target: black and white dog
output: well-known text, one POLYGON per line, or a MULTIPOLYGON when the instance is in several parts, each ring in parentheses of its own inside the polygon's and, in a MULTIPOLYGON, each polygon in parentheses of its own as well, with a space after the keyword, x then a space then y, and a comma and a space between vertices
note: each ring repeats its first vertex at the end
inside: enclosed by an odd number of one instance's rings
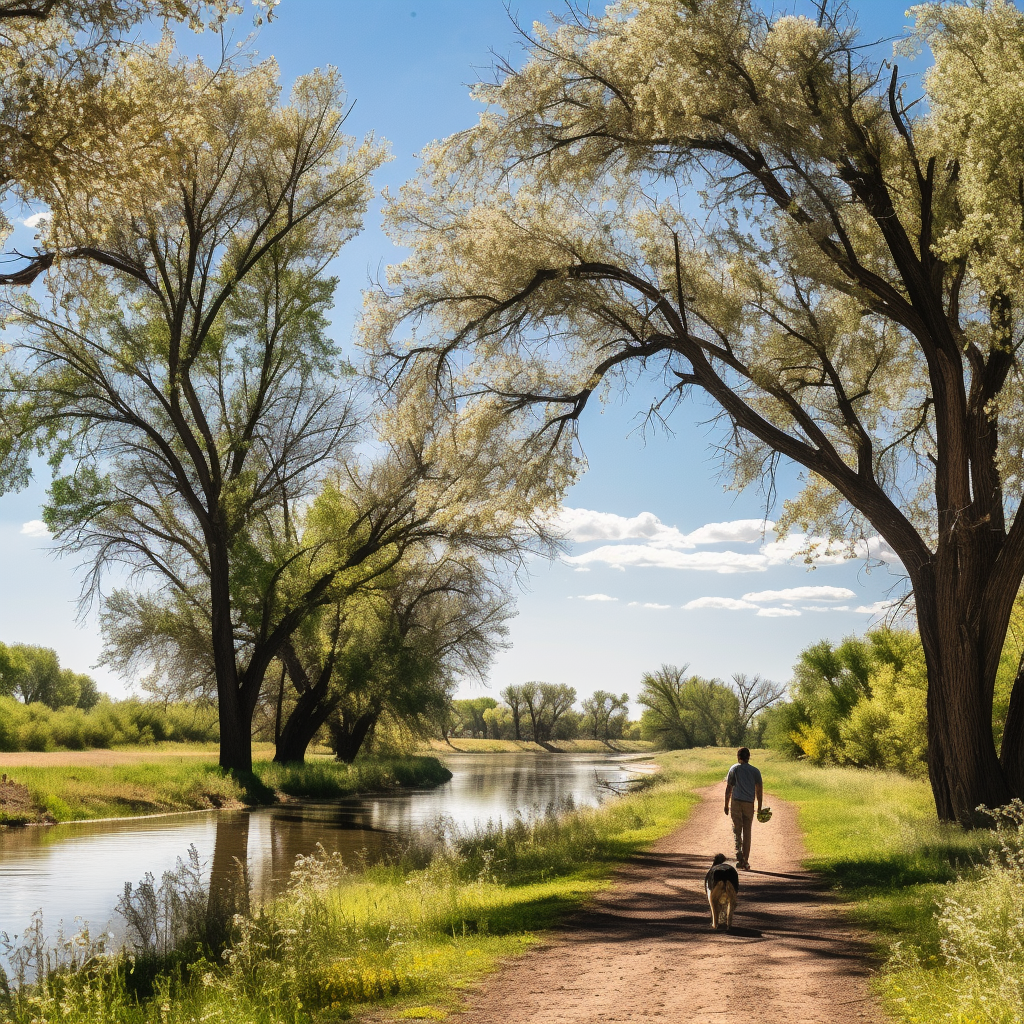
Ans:
POLYGON ((705 887, 711 911, 713 928, 717 930, 723 917, 726 930, 731 928, 733 915, 736 904, 739 881, 737 870, 733 865, 726 863, 725 855, 720 853, 715 855, 712 866, 705 877, 705 887))

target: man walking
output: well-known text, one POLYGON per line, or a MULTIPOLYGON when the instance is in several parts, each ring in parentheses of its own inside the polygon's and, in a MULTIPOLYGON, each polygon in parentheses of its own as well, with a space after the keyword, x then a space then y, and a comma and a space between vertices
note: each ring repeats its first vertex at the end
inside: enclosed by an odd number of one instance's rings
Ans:
POLYGON ((728 772, 725 799, 725 814, 730 815, 730 801, 735 843, 737 867, 750 870, 749 859, 752 825, 755 813, 755 799, 757 813, 762 809, 763 794, 761 773, 757 768, 749 764, 750 750, 742 746, 737 752, 738 763, 734 764, 728 772))

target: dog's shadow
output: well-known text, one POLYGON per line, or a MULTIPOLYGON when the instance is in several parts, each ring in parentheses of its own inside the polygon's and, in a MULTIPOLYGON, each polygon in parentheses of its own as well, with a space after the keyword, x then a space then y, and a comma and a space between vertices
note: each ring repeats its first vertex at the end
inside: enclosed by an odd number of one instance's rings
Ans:
POLYGON ((760 930, 733 925, 729 930, 723 930, 723 934, 733 937, 746 938, 763 938, 763 934, 760 930))

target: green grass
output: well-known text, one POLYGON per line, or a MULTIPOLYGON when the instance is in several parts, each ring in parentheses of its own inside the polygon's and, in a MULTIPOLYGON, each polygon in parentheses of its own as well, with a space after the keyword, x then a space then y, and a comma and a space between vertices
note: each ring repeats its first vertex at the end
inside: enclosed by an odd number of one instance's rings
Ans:
POLYGON ((378 791, 440 784, 450 778, 450 772, 434 757, 402 757, 359 760, 351 766, 317 758, 302 765, 276 765, 268 761, 254 763, 254 774, 226 773, 213 760, 195 756, 177 758, 164 756, 154 760, 111 765, 76 765, 56 767, 13 767, 5 770, 13 781, 27 785, 38 819, 59 822, 127 817, 169 812, 273 803, 277 791, 296 797, 328 799, 361 791, 378 791))
POLYGON ((879 935, 883 945, 892 937, 910 937, 933 948, 937 940, 933 912, 946 884, 983 861, 993 839, 986 831, 965 832, 960 826, 940 824, 936 817, 933 799, 927 782, 893 773, 852 768, 820 768, 761 750, 753 755, 764 774, 766 788, 796 805, 809 856, 805 866, 825 876, 839 896, 852 904, 853 917, 879 935))
POLYGON ((266 786, 289 795, 318 799, 330 799, 358 792, 382 791, 400 788, 419 788, 440 785, 452 778, 452 774, 436 757, 407 755, 387 758, 361 758, 351 765, 340 764, 336 761, 314 760, 301 764, 278 765, 271 762, 255 762, 254 772, 266 786))

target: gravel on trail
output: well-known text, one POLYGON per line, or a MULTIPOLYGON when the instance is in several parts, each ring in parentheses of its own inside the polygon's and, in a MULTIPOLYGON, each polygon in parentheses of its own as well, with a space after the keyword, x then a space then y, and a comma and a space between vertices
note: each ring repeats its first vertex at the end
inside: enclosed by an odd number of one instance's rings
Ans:
POLYGON ((702 799, 685 825, 619 869, 611 886, 553 932, 549 941, 485 979, 468 997, 467 1011, 456 1017, 460 1024, 594 1024, 608 1022, 667 1022, 686 1024, 741 1021, 747 1024, 878 1024, 886 1019, 868 986, 875 965, 866 939, 851 926, 821 880, 801 867, 805 852, 794 808, 775 797, 764 798, 773 811, 771 822, 754 824, 750 871, 742 871, 732 932, 713 932, 702 880, 717 851, 733 857, 731 822, 723 813, 723 784, 699 791, 702 799))

